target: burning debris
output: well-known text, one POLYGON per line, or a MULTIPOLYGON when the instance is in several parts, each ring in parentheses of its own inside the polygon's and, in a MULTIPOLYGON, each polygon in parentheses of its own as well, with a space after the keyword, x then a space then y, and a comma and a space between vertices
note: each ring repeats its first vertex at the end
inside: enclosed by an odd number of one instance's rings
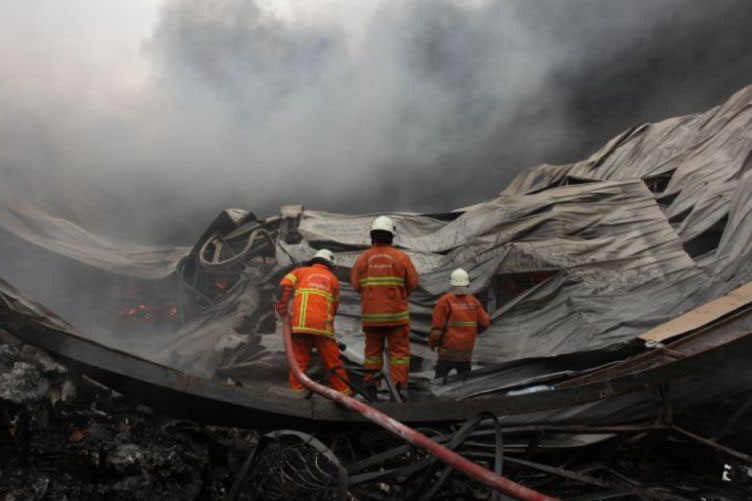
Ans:
POLYGON ((177 319, 178 313, 178 304, 171 302, 164 304, 155 303, 147 297, 145 292, 136 290, 131 290, 123 296, 122 301, 124 306, 120 309, 119 315, 123 322, 144 323, 165 323, 177 319))

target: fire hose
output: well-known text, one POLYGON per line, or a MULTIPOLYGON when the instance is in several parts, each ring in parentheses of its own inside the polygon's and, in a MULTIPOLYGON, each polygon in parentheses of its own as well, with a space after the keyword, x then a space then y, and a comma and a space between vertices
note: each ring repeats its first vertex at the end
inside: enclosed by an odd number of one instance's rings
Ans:
POLYGON ((289 317, 284 316, 283 335, 287 359, 291 369, 304 387, 313 392, 339 404, 361 415, 411 444, 424 450, 451 467, 460 471, 469 477, 481 483, 519 500, 526 501, 559 501, 557 499, 528 488, 486 469, 432 440, 428 437, 364 403, 335 390, 315 382, 306 376, 297 365, 292 348, 292 337, 289 317))

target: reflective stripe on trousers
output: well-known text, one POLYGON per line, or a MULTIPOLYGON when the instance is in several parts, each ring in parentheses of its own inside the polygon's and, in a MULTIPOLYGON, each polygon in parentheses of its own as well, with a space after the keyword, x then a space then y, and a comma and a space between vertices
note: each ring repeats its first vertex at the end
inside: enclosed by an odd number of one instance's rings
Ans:
POLYGON ((390 356, 389 361, 390 365, 395 366, 405 365, 409 365, 409 356, 399 357, 390 356))

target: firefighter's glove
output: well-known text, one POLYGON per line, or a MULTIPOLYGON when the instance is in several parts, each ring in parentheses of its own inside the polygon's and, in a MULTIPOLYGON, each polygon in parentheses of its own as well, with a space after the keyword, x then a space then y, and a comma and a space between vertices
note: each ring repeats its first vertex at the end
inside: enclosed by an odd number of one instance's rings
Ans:
POLYGON ((431 351, 436 351, 436 349, 439 345, 439 336, 436 336, 432 330, 430 336, 428 336, 428 347, 431 348, 431 351))
POLYGON ((429 348, 434 352, 438 347, 442 332, 440 329, 432 329, 428 339, 429 348))
POLYGON ((281 319, 285 319, 288 315, 288 304, 293 292, 293 288, 286 285, 278 287, 278 293, 277 297, 278 299, 274 306, 277 313, 281 319))
POLYGON ((287 304, 285 303, 279 303, 275 304, 275 309, 280 318, 283 319, 287 317, 288 315, 287 308, 287 304))

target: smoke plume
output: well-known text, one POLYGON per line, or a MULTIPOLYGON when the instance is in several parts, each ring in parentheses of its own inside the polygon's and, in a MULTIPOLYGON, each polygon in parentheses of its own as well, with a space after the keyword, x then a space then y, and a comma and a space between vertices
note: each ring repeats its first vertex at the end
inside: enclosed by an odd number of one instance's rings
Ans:
POLYGON ((0 103, 0 182, 55 212, 78 221, 91 229, 145 241, 190 242, 221 207, 240 206, 268 216, 281 204, 302 203, 308 207, 344 212, 395 210, 442 211, 491 197, 523 168, 542 162, 557 163, 577 160, 629 125, 705 110, 752 81, 752 4, 747 0, 688 1, 684 0, 536 0, 413 0, 286 2, 242 0, 167 0, 153 24, 137 43, 124 48, 123 58, 137 62, 127 67, 110 58, 79 58, 80 53, 95 53, 109 34, 105 29, 78 43, 67 9, 87 8, 91 2, 1 2, 5 20, 0 25, 0 103))

